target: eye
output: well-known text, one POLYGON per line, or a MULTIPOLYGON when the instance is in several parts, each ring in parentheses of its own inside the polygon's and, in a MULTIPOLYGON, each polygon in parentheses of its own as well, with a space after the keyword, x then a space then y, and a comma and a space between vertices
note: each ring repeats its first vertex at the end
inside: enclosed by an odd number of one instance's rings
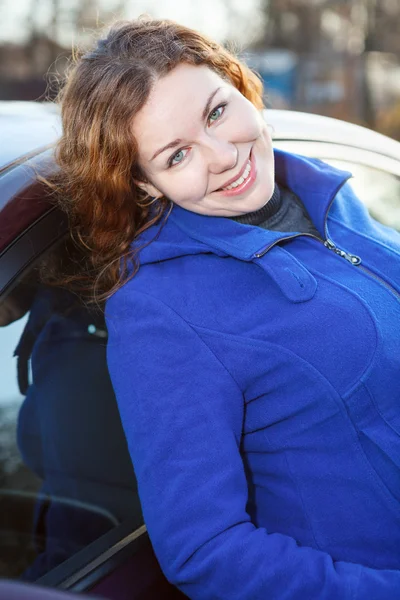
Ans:
POLYGON ((227 103, 223 103, 212 110, 209 115, 208 118, 209 123, 211 123, 215 122, 221 117, 224 112, 227 103))
POLYGON ((187 149, 181 149, 178 151, 173 155, 171 157, 168 162, 168 167, 171 167, 176 165, 182 162, 184 159, 189 150, 187 149))

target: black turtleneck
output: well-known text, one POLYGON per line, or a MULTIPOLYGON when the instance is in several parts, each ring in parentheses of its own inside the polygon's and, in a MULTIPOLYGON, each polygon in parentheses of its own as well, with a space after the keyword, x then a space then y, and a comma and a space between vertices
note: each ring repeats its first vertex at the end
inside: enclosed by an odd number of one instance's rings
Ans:
POLYGON ((288 232, 294 232, 309 233, 321 238, 321 236, 315 227, 306 209, 303 204, 295 194, 288 189, 275 183, 273 195, 265 205, 256 211, 230 218, 236 221, 244 224, 260 226, 265 229, 288 232))

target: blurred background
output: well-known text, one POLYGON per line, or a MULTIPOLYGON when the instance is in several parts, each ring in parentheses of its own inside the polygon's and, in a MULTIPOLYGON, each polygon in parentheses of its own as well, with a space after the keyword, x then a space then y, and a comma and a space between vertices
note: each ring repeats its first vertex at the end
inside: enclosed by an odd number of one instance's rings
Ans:
POLYGON ((236 50, 262 77, 265 83, 267 107, 295 109, 330 116, 361 124, 400 140, 400 0, 200 0, 15 0, 0 0, 0 100, 46 100, 54 98, 73 47, 84 47, 91 42, 99 28, 118 18, 130 18, 145 12, 158 17, 171 18, 201 30, 236 50))

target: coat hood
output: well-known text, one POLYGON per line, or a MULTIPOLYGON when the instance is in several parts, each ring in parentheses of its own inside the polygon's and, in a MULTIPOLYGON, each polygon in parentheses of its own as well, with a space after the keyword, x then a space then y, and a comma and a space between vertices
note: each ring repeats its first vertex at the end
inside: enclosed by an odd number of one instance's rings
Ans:
MULTIPOLYGON (((167 219, 146 230, 134 243, 140 247, 140 264, 154 263, 189 255, 211 252, 221 256, 232 256, 249 262, 259 252, 265 252, 281 239, 287 237, 287 233, 267 230, 237 222, 229 218, 201 215, 174 205, 167 219)), ((304 203, 313 222, 323 238, 325 238, 325 225, 327 213, 338 191, 351 176, 350 172, 339 170, 317 159, 308 158, 275 149, 275 178, 277 182, 293 191, 304 203)))

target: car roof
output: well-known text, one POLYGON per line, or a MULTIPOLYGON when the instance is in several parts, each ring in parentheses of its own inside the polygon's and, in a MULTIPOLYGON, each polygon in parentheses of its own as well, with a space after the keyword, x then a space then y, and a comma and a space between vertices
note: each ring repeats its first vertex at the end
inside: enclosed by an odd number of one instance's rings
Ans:
POLYGON ((264 109, 263 114, 266 121, 272 128, 272 138, 278 140, 293 140, 312 141, 339 144, 373 152, 400 160, 400 142, 365 127, 329 117, 297 111, 270 109, 264 109))
MULTIPOLYGON (((272 109, 264 109, 263 115, 267 123, 271 126, 273 138, 277 141, 287 140, 296 141, 334 143, 374 152, 400 160, 400 143, 386 136, 365 127, 329 117, 297 111, 272 109)), ((59 105, 51 102, 13 101, 0 101, 0 126, 1 138, 3 143, 0 149, 0 169, 20 157, 33 152, 37 149, 54 143, 60 137, 62 129, 59 105)))
MULTIPOLYGON (((273 137, 277 140, 299 140, 341 144, 379 153, 400 160, 400 143, 386 136, 365 127, 329 117, 297 111, 272 109, 264 109, 263 114, 266 122, 271 125, 273 137)), ((62 129, 59 105, 51 102, 13 101, 0 101, 0 130, 3 143, 0 149, 0 168, 5 165, 24 155, 34 151, 38 148, 54 143, 61 134, 62 129)))
POLYGON ((61 126, 60 109, 55 103, 47 102, 0 101, 0 132, 2 143, 0 149, 0 168, 24 155, 35 151, 38 147, 42 147, 55 142, 61 134, 61 126))

